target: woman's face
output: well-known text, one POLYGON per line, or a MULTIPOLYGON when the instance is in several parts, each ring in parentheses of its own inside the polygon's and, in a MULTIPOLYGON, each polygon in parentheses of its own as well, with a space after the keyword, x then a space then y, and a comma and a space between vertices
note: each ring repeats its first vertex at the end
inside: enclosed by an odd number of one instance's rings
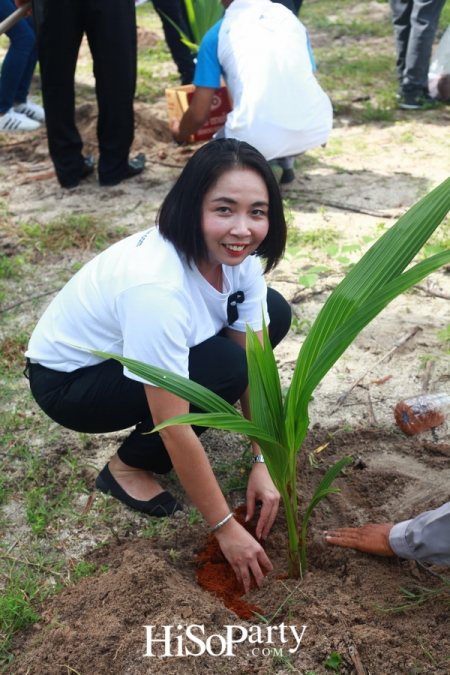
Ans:
POLYGON ((202 229, 208 253, 208 260, 200 266, 200 271, 213 268, 222 264, 233 266, 242 263, 249 255, 255 251, 267 235, 269 227, 268 211, 269 207, 269 197, 265 182, 258 173, 250 169, 233 169, 223 174, 211 190, 205 194, 202 207, 202 229))

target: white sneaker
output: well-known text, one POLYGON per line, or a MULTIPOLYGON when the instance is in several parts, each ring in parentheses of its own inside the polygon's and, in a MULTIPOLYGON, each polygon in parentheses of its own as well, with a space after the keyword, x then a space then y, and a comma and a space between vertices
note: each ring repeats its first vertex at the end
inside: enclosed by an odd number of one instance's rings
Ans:
POLYGON ((35 121, 40 122, 45 122, 45 112, 43 107, 38 104, 33 102, 31 99, 27 99, 26 103, 22 103, 14 106, 14 111, 17 113, 23 114, 35 121))
POLYGON ((12 108, 0 118, 0 132, 7 132, 30 131, 35 130, 41 126, 39 122, 30 119, 27 115, 15 112, 16 111, 12 108))

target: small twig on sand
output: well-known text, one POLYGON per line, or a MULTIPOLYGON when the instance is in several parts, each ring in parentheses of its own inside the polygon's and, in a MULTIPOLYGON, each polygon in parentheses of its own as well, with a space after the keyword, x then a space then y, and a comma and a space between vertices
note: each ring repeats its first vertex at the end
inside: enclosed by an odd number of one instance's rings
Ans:
POLYGON ((355 668, 357 675, 366 675, 366 672, 361 660, 359 653, 355 645, 349 642, 348 640, 344 639, 351 659, 355 668))
POLYGON ((377 385, 379 385, 383 384, 387 381, 388 381, 393 378, 392 374, 390 374, 380 379, 375 380, 371 380, 371 382, 377 385))
POLYGON ((59 292, 62 289, 60 288, 49 291, 26 299, 2 309, 0 309, 0 313, 6 312, 19 306, 27 302, 29 302, 51 294, 59 292))
POLYGON ((84 507, 83 508, 80 515, 85 516, 90 511, 93 504, 96 496, 96 492, 94 490, 89 496, 84 507))
POLYGON ((448 300, 450 300, 450 296, 440 292, 431 290, 422 285, 416 284, 413 288, 420 290, 424 292, 428 295, 448 300))
POLYGON ((166 166, 170 168, 168 169, 180 169, 180 171, 184 168, 184 164, 169 164, 169 162, 161 162, 156 159, 148 159, 147 161, 151 164, 160 164, 160 166, 166 166))
MULTIPOLYGON (((415 561, 417 566, 424 571, 433 576, 449 584, 450 584, 450 579, 442 576, 442 575, 437 573, 422 563, 418 561, 415 561)), ((448 589, 440 589, 443 590, 450 590, 448 589)))
POLYGON ((375 416, 373 405, 369 389, 367 389, 368 397, 368 401, 369 417, 370 423, 373 427, 377 427, 378 423, 375 416))
POLYGON ((337 399, 336 403, 329 415, 333 415, 345 401, 354 388, 365 378, 367 374, 377 367, 391 356, 410 339, 423 329, 417 325, 411 332, 405 335, 395 342, 395 345, 389 351, 389 352, 374 364, 360 376, 357 380, 353 382, 349 389, 337 399))
POLYGON ((366 675, 366 671, 361 660, 360 656, 353 639, 352 635, 344 618, 341 618, 341 622, 342 622, 345 628, 346 634, 344 634, 343 639, 349 653, 351 659, 355 668, 357 675, 366 675))
POLYGON ((290 303, 295 304, 299 304, 304 301, 316 295, 321 295, 325 292, 329 291, 333 291, 337 286, 328 286, 328 285, 320 290, 313 291, 307 292, 297 292, 289 301, 290 303))
POLYGON ((292 192, 292 193, 297 192, 300 194, 302 201, 309 202, 318 203, 322 205, 341 210, 354 212, 376 217, 395 219, 400 217, 400 214, 396 214, 375 210, 361 208, 347 204, 342 204, 338 202, 330 201, 321 199, 320 196, 313 196, 300 190, 290 190, 284 189, 283 193, 292 192))
POLYGON ((422 393, 425 394, 428 390, 431 374, 432 368, 434 367, 434 363, 431 359, 426 362, 425 372, 422 380, 421 389, 422 393))
POLYGON ((3 144, 1 146, 1 150, 8 148, 30 143, 29 139, 25 139, 20 141, 3 144))
POLYGON ((117 545, 121 546, 122 544, 122 542, 119 536, 112 525, 110 524, 108 524, 108 526, 117 544, 117 545))
POLYGON ((54 170, 39 174, 32 174, 27 176, 18 182, 17 184, 20 185, 28 183, 42 180, 46 180, 52 178, 56 175, 54 170))

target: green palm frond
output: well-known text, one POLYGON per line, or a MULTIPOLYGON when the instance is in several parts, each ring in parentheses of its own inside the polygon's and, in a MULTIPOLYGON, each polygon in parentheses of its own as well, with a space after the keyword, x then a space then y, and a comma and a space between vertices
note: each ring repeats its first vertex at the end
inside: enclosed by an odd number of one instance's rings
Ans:
POLYGON ((115 359, 125 366, 134 374, 161 388, 170 392, 188 401, 202 410, 212 413, 226 413, 238 417, 242 417, 237 410, 223 399, 201 385, 193 381, 160 368, 143 363, 137 360, 127 358, 116 354, 91 350, 96 355, 106 359, 115 359))
POLYGON ((450 177, 414 206, 389 230, 373 245, 332 293, 318 315, 299 353, 290 389, 285 402, 287 425, 290 440, 298 447, 303 439, 306 429, 304 416, 307 391, 311 392, 311 386, 305 387, 306 381, 312 370, 325 374, 361 330, 395 297, 446 262, 447 252, 429 259, 432 263, 428 266, 419 263, 415 268, 417 275, 411 270, 402 275, 406 268, 443 219, 450 209, 450 177), (329 351, 330 340, 334 340, 334 350, 329 351), (354 314, 358 320, 347 325, 354 314), (321 367, 321 360, 326 362, 328 368, 321 367))
POLYGON ((192 42, 189 38, 174 21, 163 12, 159 12, 170 22, 180 35, 181 41, 193 52, 198 52, 201 41, 208 30, 217 23, 223 15, 224 9, 220 0, 185 0, 185 5, 189 23, 195 42, 192 42))

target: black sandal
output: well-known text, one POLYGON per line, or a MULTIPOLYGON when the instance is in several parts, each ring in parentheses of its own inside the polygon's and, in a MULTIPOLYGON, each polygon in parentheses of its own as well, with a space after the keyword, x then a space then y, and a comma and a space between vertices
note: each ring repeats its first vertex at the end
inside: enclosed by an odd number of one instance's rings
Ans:
POLYGON ((102 493, 111 495, 131 508, 139 512, 156 517, 166 517, 171 515, 177 511, 183 510, 183 508, 169 492, 165 491, 147 501, 136 500, 125 492, 112 475, 107 464, 96 478, 95 485, 102 493))

